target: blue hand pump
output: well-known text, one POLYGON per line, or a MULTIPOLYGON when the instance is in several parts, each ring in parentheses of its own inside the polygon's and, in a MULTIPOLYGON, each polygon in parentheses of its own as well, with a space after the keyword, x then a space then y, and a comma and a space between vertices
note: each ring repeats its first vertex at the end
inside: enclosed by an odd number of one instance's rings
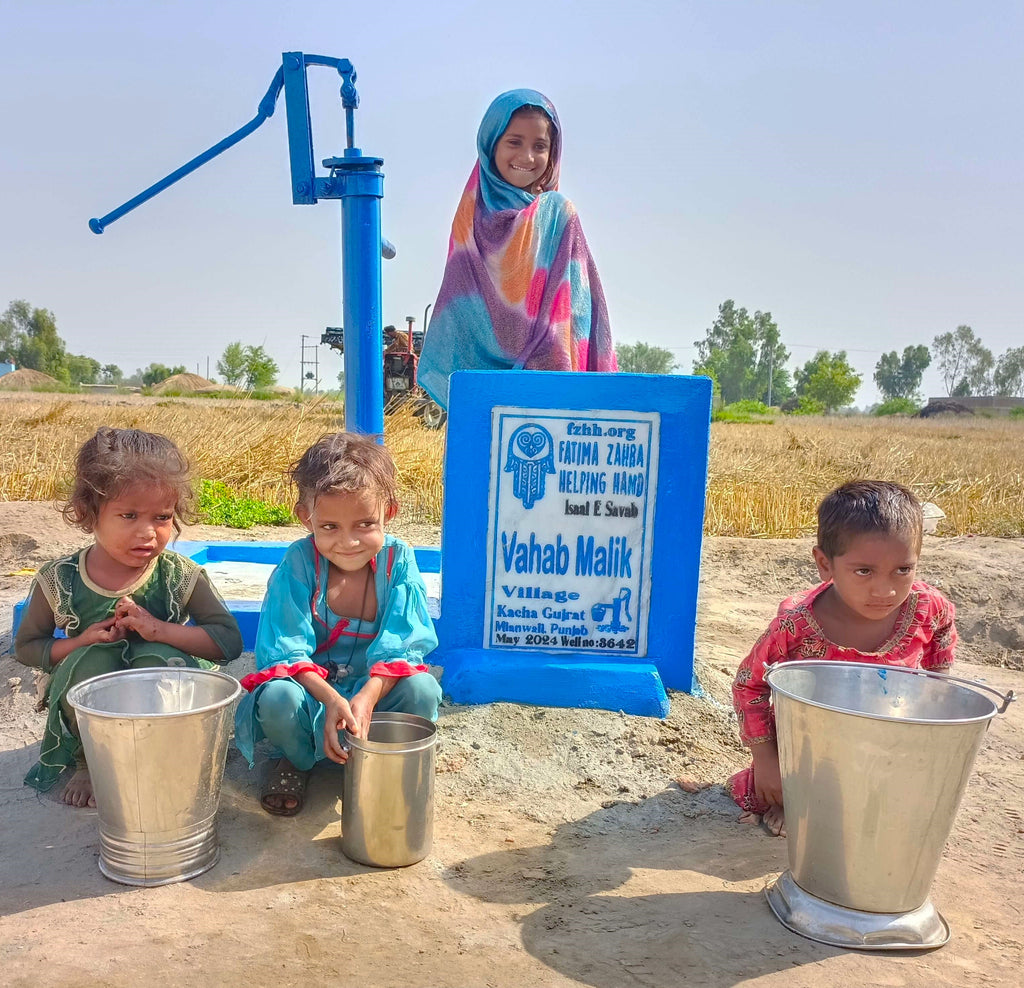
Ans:
POLYGON ((364 155, 354 144, 354 110, 359 106, 355 70, 350 60, 287 51, 253 120, 103 217, 88 222, 94 234, 104 233, 104 228, 249 135, 273 115, 282 87, 285 95, 293 204, 314 204, 320 199, 340 199, 342 216, 342 282, 346 429, 368 434, 383 435, 384 413, 381 277, 381 257, 394 258, 396 249, 381 236, 380 203, 383 196, 383 159, 364 155), (306 71, 311 64, 336 68, 343 81, 340 91, 346 118, 346 147, 341 157, 326 158, 322 165, 330 171, 328 177, 315 176, 306 71))

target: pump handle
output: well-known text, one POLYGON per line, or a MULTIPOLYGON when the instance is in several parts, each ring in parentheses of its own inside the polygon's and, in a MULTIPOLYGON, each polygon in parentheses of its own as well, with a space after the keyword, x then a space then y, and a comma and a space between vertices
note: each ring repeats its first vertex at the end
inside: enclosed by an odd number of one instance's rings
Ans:
POLYGON ((266 94, 260 102, 256 116, 242 127, 122 205, 100 218, 89 219, 89 227, 96 234, 102 234, 106 226, 150 199, 194 170, 240 141, 261 126, 274 112, 277 99, 284 84, 284 67, 278 69, 266 94))

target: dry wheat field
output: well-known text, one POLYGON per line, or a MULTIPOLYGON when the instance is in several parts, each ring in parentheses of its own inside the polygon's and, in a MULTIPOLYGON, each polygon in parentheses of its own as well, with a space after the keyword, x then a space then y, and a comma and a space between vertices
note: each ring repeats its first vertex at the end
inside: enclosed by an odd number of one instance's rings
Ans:
MULTIPOLYGON (((947 514, 938 534, 1024 536, 1024 421, 961 417, 924 420, 858 417, 781 417, 771 424, 712 424, 705 530, 708 534, 753 537, 790 537, 813 532, 815 507, 822 494, 840 482, 857 477, 893 478, 911 487, 921 499, 937 503, 947 514)), ((68 484, 77 446, 101 425, 142 428, 171 436, 190 457, 197 478, 220 479, 239 494, 290 505, 292 498, 283 470, 320 434, 343 427, 342 405, 324 398, 306 403, 144 398, 95 400, 81 395, 17 394, 0 400, 0 500, 51 500, 60 497, 68 484)), ((386 440, 398 463, 403 517, 411 521, 440 522, 445 433, 428 431, 406 410, 387 417, 386 440)))

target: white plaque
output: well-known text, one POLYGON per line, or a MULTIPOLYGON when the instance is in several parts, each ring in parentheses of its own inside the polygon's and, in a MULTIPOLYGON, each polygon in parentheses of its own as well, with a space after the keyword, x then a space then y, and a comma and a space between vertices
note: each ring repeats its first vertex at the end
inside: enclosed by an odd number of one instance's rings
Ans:
POLYGON ((656 412, 531 409, 503 405, 492 410, 484 647, 521 650, 563 651, 646 656, 653 521, 657 483, 660 415, 656 412))

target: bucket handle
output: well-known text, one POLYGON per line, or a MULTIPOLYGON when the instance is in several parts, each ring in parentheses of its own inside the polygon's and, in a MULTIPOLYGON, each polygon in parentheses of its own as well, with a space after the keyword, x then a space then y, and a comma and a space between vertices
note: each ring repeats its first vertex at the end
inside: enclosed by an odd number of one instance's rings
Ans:
POLYGON ((997 713, 1001 714, 1005 712, 1010 704, 1017 699, 1013 690, 1009 690, 1005 695, 993 688, 977 681, 943 674, 930 673, 930 675, 941 675, 943 679, 963 684, 973 689, 982 690, 991 693, 997 697, 1002 701, 1002 705, 998 708, 997 713))

